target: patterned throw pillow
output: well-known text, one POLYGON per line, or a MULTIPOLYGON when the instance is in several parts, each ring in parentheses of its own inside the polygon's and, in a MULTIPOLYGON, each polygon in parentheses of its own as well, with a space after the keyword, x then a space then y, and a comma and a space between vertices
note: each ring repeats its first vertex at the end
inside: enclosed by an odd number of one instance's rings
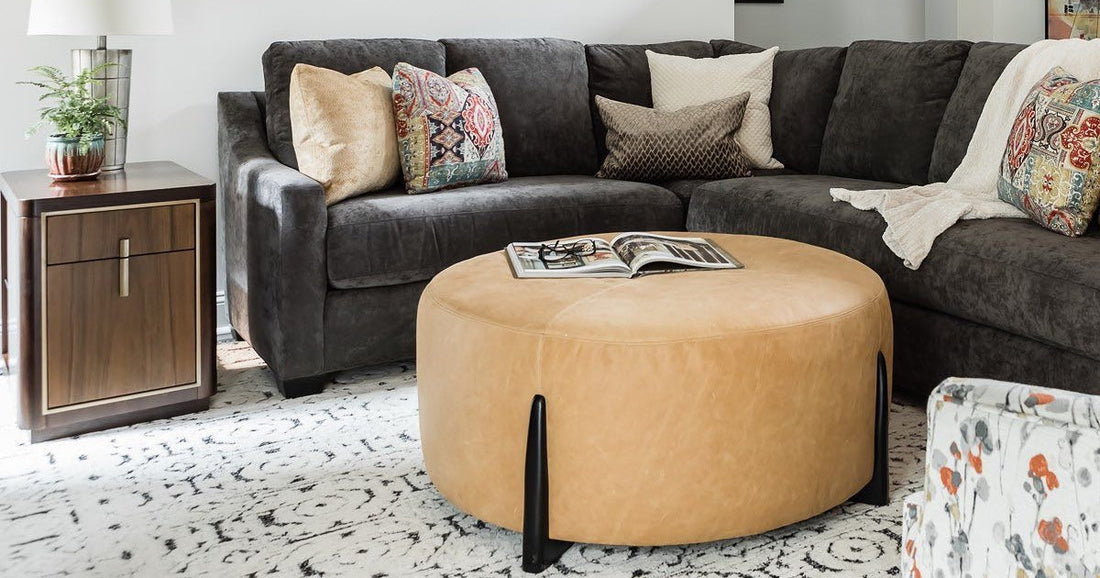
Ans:
POLYGON ((421 193, 468 185, 503 181, 507 178, 504 145, 500 119, 495 100, 489 86, 479 70, 473 67, 447 77, 400 62, 393 71, 393 94, 397 136, 406 188, 409 193, 421 193))
POLYGON ((750 162, 743 153, 735 138, 744 117, 750 94, 746 93, 702 105, 688 107, 673 111, 662 111, 616 101, 597 96, 596 103, 607 130, 608 154, 596 177, 648 182, 659 182, 680 179, 704 179, 711 180, 750 176, 750 162))
POLYGON ((1026 99, 1015 121, 1002 163, 998 187, 998 198, 1016 206, 1044 227, 1068 236, 1079 236, 1084 234, 1100 202, 1100 80, 1081 83, 1061 67, 1055 67, 1034 87, 1026 99))
POLYGON ((653 107, 659 110, 676 110, 686 106, 693 106, 735 96, 745 92, 751 93, 738 141, 752 168, 763 169, 783 169, 783 164, 773 158, 772 124, 769 103, 772 94, 774 59, 780 49, 774 47, 758 53, 733 54, 711 58, 693 58, 646 51, 650 69, 653 107))

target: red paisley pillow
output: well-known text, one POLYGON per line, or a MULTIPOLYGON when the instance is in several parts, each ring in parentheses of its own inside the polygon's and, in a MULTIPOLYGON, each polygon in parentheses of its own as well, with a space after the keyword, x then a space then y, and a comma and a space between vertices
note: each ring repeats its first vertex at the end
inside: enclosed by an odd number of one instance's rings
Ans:
POLYGON ((998 198, 1014 205, 1044 227, 1068 236, 1078 236, 1085 233, 1100 203, 1100 80, 1082 82, 1060 67, 1055 67, 1033 87, 1017 115, 1003 158, 998 186, 998 198))
POLYGON ((1017 171, 1031 150, 1031 142, 1035 134, 1035 104, 1034 100, 1025 104, 1023 108, 1017 117, 1010 135, 1006 157, 1009 168, 1013 174, 1017 171))
POLYGON ((446 78, 435 73, 400 62, 393 72, 394 113, 399 152, 407 193, 421 193, 468 185, 503 181, 507 178, 503 137, 498 109, 491 90, 481 73, 475 68, 460 71, 446 78))

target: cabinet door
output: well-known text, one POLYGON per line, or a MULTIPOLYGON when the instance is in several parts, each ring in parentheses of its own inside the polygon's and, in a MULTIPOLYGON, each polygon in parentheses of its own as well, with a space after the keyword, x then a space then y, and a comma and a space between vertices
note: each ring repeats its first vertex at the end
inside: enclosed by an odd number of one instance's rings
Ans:
POLYGON ((46 350, 44 359, 48 407, 53 408, 144 392, 196 382, 196 283, 194 250, 188 250, 131 257, 46 266, 45 325, 46 350))

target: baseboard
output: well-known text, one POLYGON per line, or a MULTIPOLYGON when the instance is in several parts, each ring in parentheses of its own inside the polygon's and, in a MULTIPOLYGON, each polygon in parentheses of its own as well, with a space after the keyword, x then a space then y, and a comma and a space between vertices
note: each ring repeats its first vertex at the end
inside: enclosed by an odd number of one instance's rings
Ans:
POLYGON ((216 338, 217 342, 222 342, 235 341, 232 328, 230 325, 225 325, 217 328, 216 333, 216 338))
POLYGON ((229 319, 226 295, 224 291, 219 291, 215 293, 216 317, 218 324, 216 331, 216 340, 219 342, 230 341, 234 340, 232 327, 229 322, 229 319))

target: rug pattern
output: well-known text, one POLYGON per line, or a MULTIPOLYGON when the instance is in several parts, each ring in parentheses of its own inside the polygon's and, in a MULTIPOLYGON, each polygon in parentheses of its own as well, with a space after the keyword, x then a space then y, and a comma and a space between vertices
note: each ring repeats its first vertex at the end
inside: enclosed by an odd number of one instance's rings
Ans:
MULTIPOLYGON (((519 566, 520 535, 487 525, 454 509, 435 491, 425 472, 419 449, 415 369, 411 363, 346 373, 319 395, 287 401, 277 394, 270 372, 245 343, 219 345, 219 390, 207 412, 29 446, 7 416, 0 416, 0 576, 298 575, 305 576, 522 576, 519 566)), ((894 405, 891 417, 892 504, 882 508, 847 503, 811 520, 759 536, 693 546, 650 548, 575 545, 545 576, 697 576, 761 577, 898 575, 901 501, 920 486, 925 414, 918 408, 894 405)))

